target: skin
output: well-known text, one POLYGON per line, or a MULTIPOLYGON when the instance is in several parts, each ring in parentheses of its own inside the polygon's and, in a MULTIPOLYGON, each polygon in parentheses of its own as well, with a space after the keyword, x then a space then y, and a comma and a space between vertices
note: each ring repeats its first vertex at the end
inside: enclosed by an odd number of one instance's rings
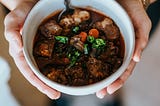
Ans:
MULTIPOLYGON (((23 49, 21 30, 23 26, 26 17, 28 13, 38 0, 12 0, 12 2, 9 0, 0 0, 0 2, 6 6, 7 8, 11 10, 11 11, 6 17, 4 22, 5 26, 5 36, 7 40, 9 43, 9 52, 10 54, 13 58, 16 64, 20 71, 28 81, 40 91, 45 94, 50 98, 53 99, 57 99, 60 97, 61 93, 53 89, 46 85, 36 77, 32 71, 29 67, 24 57, 23 50, 21 49, 23 49)), ((123 74, 123 75, 118 78, 117 80, 107 87, 96 93, 97 97, 99 98, 103 98, 107 93, 112 94, 117 90, 122 87, 124 83, 128 78, 131 74, 133 70, 136 63, 137 62, 139 62, 141 54, 143 50, 146 46, 148 41, 149 32, 151 27, 151 23, 144 9, 140 0, 117 0, 120 5, 122 5, 129 15, 133 23, 135 29, 136 37, 136 48, 132 59, 129 66, 123 74)))
MULTIPOLYGON (((5 26, 5 36, 7 40, 9 43, 9 51, 10 55, 11 55, 20 71, 28 81, 40 91, 48 96, 49 98, 54 99, 58 99, 60 96, 61 95, 60 92, 57 91, 44 84, 43 82, 36 77, 28 65, 24 57, 23 50, 22 38, 21 31, 23 25, 26 17, 31 8, 33 7, 36 2, 37 1, 29 1, 17 0, 19 1, 13 0, 16 3, 13 5, 6 4, 10 7, 8 7, 11 11, 5 18, 4 22, 5 26)), ((6 2, 4 1, 3 3, 5 4, 6 2)))
MULTIPOLYGON (((143 7, 141 0, 117 0, 118 3, 126 10, 132 21, 135 31, 135 36, 136 40, 135 45, 135 49, 132 60, 131 61, 128 67, 122 75, 114 82, 110 85, 100 91, 96 93, 97 97, 102 98, 108 93, 108 94, 112 94, 123 86, 126 81, 132 73, 135 66, 138 61, 139 63, 142 53, 142 52, 146 46, 148 42, 149 34, 151 27, 151 22, 149 18, 146 13, 146 12, 143 7)), ((150 1, 153 2, 154 2, 154 0, 150 1)))

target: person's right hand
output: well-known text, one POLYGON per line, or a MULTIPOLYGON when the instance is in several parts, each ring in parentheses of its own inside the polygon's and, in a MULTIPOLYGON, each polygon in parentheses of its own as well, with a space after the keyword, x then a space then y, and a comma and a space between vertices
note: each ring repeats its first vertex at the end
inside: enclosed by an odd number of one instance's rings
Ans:
POLYGON ((117 0, 117 1, 126 11, 130 17, 134 27, 135 31, 135 49, 132 60, 131 61, 128 67, 122 75, 114 82, 110 85, 100 91, 96 93, 97 97, 102 98, 107 94, 107 93, 112 94, 116 91, 121 87, 122 87, 125 82, 131 74, 135 66, 136 62, 139 62, 141 57, 142 52, 146 46, 148 42, 149 33, 151 28, 151 22, 143 7, 141 0, 117 0))
POLYGON ((29 82, 43 93, 45 94, 52 99, 56 99, 60 97, 60 92, 57 91, 51 88, 45 84, 39 79, 36 76, 32 71, 28 65, 24 57, 23 51, 22 36, 20 32, 22 28, 27 15, 31 9, 34 5, 34 2, 32 2, 22 1, 19 5, 6 16, 5 21, 5 36, 9 43, 9 52, 10 54, 13 58, 16 64, 20 71, 29 82))
POLYGON ((142 52, 146 46, 148 42, 149 35, 151 27, 151 21, 148 16, 142 4, 141 0, 117 0, 120 5, 122 5, 122 6, 127 12, 130 17, 134 27, 135 31, 136 42, 135 49, 133 57, 133 59, 135 62, 139 62, 141 57, 142 52))

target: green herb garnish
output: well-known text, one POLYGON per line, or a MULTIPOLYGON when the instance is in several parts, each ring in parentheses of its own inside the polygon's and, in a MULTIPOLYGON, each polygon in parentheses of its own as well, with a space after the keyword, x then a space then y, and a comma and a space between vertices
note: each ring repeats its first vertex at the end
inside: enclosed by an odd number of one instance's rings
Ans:
POLYGON ((77 26, 75 27, 74 27, 72 31, 76 33, 81 29, 77 26))
POLYGON ((96 39, 92 36, 87 36, 87 41, 91 43, 93 43, 95 40, 96 39))
POLYGON ((64 44, 68 42, 68 37, 62 36, 55 36, 55 40, 60 41, 58 42, 64 43, 64 44))
POLYGON ((92 48, 101 49, 102 49, 106 46, 106 42, 102 39, 98 38, 98 40, 97 38, 93 44, 92 43, 92 48))
POLYGON ((81 54, 80 52, 76 50, 77 51, 75 51, 71 54, 70 52, 68 56, 68 57, 70 60, 70 64, 68 68, 72 67, 77 61, 79 57, 81 54))
POLYGON ((80 55, 80 52, 79 51, 75 51, 74 55, 77 57, 81 56, 80 55))
POLYGON ((84 44, 84 54, 88 54, 89 53, 88 44, 84 44))

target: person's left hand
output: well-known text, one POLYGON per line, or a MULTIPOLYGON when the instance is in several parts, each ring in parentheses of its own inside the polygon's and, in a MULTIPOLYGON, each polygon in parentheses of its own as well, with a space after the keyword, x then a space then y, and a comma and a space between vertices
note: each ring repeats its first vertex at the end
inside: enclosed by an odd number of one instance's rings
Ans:
MULTIPOLYGON (((45 94, 52 99, 57 99, 59 98, 61 93, 51 88, 41 81, 33 72, 28 65, 25 59, 23 52, 22 36, 20 32, 21 32, 24 22, 27 16, 27 15, 31 9, 34 5, 34 2, 28 1, 22 1, 18 6, 7 15, 4 22, 5 24, 5 36, 9 43, 9 52, 10 54, 13 58, 16 64, 20 71, 27 80, 34 86, 43 93, 45 94)), ((33 1, 35 0, 31 0, 33 1)))

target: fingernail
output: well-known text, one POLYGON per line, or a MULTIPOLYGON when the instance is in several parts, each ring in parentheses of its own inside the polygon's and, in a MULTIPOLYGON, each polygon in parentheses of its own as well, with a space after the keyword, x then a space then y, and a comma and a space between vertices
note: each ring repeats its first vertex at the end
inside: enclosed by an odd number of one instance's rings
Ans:
POLYGON ((60 98, 60 94, 57 92, 53 94, 48 91, 45 92, 50 99, 55 100, 60 98))
POLYGON ((137 56, 134 56, 133 59, 135 62, 139 62, 140 60, 141 59, 137 56))
POLYGON ((103 99, 107 93, 107 89, 105 88, 96 93, 96 95, 99 99, 103 99))
POLYGON ((116 91, 122 87, 122 85, 120 85, 116 87, 112 87, 112 86, 107 88, 108 95, 109 93, 110 95, 114 93, 116 91))
POLYGON ((99 99, 103 99, 105 95, 102 93, 98 93, 97 96, 99 99))

